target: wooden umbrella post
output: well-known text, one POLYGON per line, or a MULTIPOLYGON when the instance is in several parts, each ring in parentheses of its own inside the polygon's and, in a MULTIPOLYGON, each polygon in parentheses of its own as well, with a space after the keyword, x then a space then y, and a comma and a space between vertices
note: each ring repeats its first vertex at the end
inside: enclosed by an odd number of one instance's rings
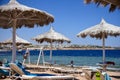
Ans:
POLYGON ((15 62, 16 58, 16 25, 17 19, 13 19, 14 23, 13 28, 13 41, 12 54, 12 62, 15 62))

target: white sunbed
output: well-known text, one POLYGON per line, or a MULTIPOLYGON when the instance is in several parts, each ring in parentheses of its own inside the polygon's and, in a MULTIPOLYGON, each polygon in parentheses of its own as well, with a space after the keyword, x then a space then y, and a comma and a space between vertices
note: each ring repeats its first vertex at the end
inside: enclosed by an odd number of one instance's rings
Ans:
POLYGON ((29 74, 25 74, 25 72, 14 63, 10 63, 10 66, 11 70, 12 70, 19 74, 21 79, 26 79, 37 80, 41 79, 44 80, 48 79, 46 80, 62 80, 60 79, 64 80, 66 79, 73 80, 74 80, 74 77, 72 76, 63 76, 59 75, 61 76, 56 75, 50 76, 52 75, 48 76, 38 76, 29 74))

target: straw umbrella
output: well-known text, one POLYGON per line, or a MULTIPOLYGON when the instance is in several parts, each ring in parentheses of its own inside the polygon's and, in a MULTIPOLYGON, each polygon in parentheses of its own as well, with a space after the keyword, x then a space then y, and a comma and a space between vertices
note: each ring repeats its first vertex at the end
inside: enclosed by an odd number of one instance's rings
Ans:
POLYGON ((13 28, 13 43, 12 58, 12 62, 15 62, 16 56, 16 47, 15 43, 16 41, 15 42, 16 38, 15 40, 16 36, 15 38, 16 34, 16 28, 22 28, 20 27, 24 26, 28 27, 33 28, 35 24, 38 25, 42 26, 47 25, 52 22, 54 21, 54 20, 53 16, 43 11, 33 8, 28 7, 19 3, 15 0, 10 0, 9 3, 4 5, 0 6, 0 27, 5 29, 12 28, 13 28))
MULTIPOLYGON (((21 38, 16 35, 16 45, 18 46, 22 44, 23 45, 30 45, 31 43, 26 40, 25 40, 21 38)), ((2 42, 0 43, 5 44, 12 44, 13 43, 12 38, 9 39, 2 42)))
POLYGON ((33 40, 37 41, 37 42, 41 43, 45 41, 45 42, 49 42, 51 47, 50 52, 50 61, 52 61, 52 43, 55 42, 62 42, 60 43, 66 42, 70 43, 70 39, 69 39, 60 33, 59 33, 55 31, 54 30, 52 26, 49 31, 45 33, 39 35, 33 38, 33 40))
POLYGON ((105 38, 107 38, 109 36, 115 36, 115 37, 120 35, 120 27, 107 23, 103 18, 100 23, 101 24, 98 24, 87 29, 82 31, 76 35, 78 36, 76 37, 81 37, 86 38, 84 37, 89 36, 93 38, 102 39, 103 53, 103 64, 105 61, 105 38))
POLYGON ((109 11, 111 12, 115 10, 116 9, 120 9, 120 0, 84 0, 84 2, 88 4, 92 2, 93 2, 99 6, 100 4, 104 6, 105 7, 108 5, 110 5, 109 11))

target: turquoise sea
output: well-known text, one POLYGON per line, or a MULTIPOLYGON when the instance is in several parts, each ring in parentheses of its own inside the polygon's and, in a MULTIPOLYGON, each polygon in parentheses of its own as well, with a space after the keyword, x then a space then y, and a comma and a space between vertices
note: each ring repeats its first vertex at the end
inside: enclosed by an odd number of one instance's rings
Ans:
MULTIPOLYGON (((102 62, 102 50, 53 50, 52 60, 53 62, 54 63, 62 65, 70 65, 71 60, 73 60, 74 64, 74 65, 79 66, 97 66, 96 63, 101 62, 102 62)), ((106 61, 111 61, 115 62, 115 65, 114 66, 112 65, 109 67, 115 67, 120 68, 120 50, 106 50, 106 61)), ((40 51, 38 50, 30 50, 30 62, 36 64, 37 62, 38 56, 40 51)), ((12 51, 0 51, 0 61, 1 61, 6 58, 7 60, 11 61, 12 51)), ((23 57, 24 53, 25 55, 25 50, 21 51, 17 51, 17 60, 18 60, 22 62, 24 58, 23 57)), ((44 51, 44 55, 45 61, 47 61, 48 63, 49 59, 49 55, 50 51, 48 50, 44 50, 43 53, 44 51)), ((42 62, 42 56, 40 62, 41 64, 42 62)), ((28 60, 25 61, 28 62, 28 60)))

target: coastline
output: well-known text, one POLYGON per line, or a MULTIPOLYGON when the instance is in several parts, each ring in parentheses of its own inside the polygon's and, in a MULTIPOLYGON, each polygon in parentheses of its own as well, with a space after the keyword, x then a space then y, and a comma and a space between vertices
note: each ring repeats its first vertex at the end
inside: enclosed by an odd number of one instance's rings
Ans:
MULTIPOLYGON (((59 50, 102 50, 102 48, 61 48, 63 49, 58 49, 59 50)), ((107 50, 117 50, 114 48, 104 48, 107 50)), ((118 50, 120 50, 119 48, 118 50)), ((57 50, 57 49, 56 49, 56 50, 57 50)))
MULTIPOLYGON (((100 48, 96 47, 77 47, 79 48, 75 47, 63 47, 59 48, 53 47, 52 50, 103 50, 103 48, 101 46, 100 48)), ((24 48, 16 49, 19 51, 28 49, 29 50, 40 50, 41 49, 45 50, 49 50, 52 49, 47 47, 46 49, 46 47, 40 48, 42 47, 26 47, 28 48, 24 48)), ((120 47, 106 47, 105 50, 120 50, 120 47)), ((6 49, 2 48, 4 49, 0 49, 0 51, 12 51, 12 49, 6 49)))

